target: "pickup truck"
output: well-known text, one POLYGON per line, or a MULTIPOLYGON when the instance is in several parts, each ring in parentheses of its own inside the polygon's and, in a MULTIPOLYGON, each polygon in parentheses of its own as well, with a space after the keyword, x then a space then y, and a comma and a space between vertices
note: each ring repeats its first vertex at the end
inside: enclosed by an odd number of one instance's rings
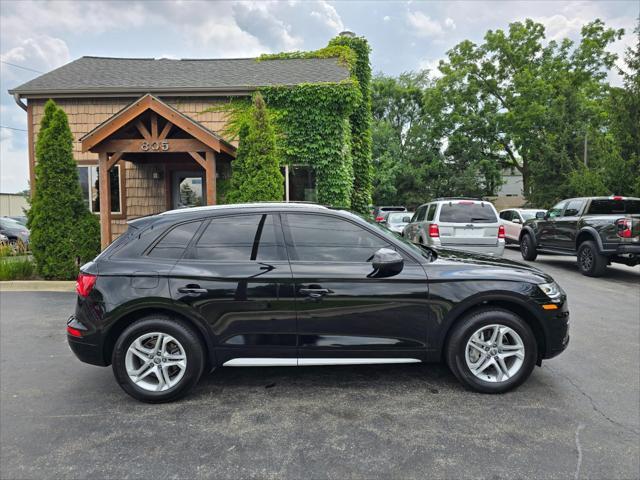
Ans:
POLYGON ((534 261, 539 253, 545 253, 577 256, 578 267, 582 274, 595 277, 603 275, 607 266, 613 262, 634 266, 640 264, 640 198, 613 196, 601 197, 574 198, 561 201, 544 214, 541 212, 533 219, 526 221, 520 234, 520 243, 522 258, 528 261, 534 261))

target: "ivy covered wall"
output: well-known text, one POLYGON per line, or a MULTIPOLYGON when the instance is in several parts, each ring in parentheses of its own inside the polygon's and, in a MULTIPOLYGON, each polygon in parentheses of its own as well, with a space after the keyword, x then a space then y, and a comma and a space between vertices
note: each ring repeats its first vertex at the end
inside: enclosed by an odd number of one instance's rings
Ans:
MULTIPOLYGON (((338 36, 330 41, 328 47, 312 52, 291 52, 261 56, 258 61, 293 58, 336 58, 350 70, 351 78, 337 83, 311 83, 292 86, 273 86, 260 88, 278 131, 278 152, 282 164, 303 164, 312 166, 315 170, 319 203, 352 209, 365 213, 371 201, 371 108, 369 48, 367 41, 362 37, 338 36)), ((246 116, 246 104, 232 104, 232 125, 246 116)))

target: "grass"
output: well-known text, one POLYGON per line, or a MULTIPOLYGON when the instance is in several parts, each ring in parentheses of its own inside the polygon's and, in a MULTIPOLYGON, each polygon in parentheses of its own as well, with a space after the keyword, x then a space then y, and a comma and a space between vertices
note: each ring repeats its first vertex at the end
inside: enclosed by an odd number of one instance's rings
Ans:
POLYGON ((0 258, 0 281, 13 280, 28 280, 34 278, 35 274, 35 268, 32 259, 27 256, 20 256, 18 257, 4 257, 0 258))

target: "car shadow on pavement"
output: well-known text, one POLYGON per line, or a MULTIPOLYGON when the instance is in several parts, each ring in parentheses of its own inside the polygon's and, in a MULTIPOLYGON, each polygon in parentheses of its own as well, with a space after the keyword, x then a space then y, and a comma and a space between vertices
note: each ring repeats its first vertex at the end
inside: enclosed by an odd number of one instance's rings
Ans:
MULTIPOLYGON (((545 265, 557 268, 561 268, 567 272, 571 272, 577 275, 582 275, 578 269, 575 258, 570 257, 546 255, 538 257, 535 262, 526 262, 534 267, 537 264, 545 265)), ((640 266, 624 268, 607 268, 603 277, 609 279, 614 280, 634 282, 640 282, 640 266)))

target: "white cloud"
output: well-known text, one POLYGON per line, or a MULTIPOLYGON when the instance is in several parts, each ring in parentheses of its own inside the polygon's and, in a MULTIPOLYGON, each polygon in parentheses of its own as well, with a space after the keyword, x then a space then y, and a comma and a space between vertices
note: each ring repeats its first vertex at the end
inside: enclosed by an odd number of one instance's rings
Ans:
POLYGON ((26 132, 15 131, 3 128, 0 131, 0 192, 7 193, 13 193, 21 191, 28 187, 29 170, 27 149, 16 146, 18 142, 17 135, 23 135, 26 137, 26 132))
POLYGON ((441 59, 425 58, 419 61, 419 69, 424 70, 429 70, 429 78, 438 78, 442 76, 438 68, 440 60, 441 59))
POLYGON ((199 43, 208 46, 208 51, 211 57, 248 57, 257 56, 268 50, 257 38, 243 30, 234 23, 224 24, 220 24, 215 20, 210 20, 193 29, 196 39, 199 43))
POLYGON ((391 19, 391 17, 387 15, 386 14, 383 18, 384 23, 385 22, 389 22, 391 19))
POLYGON ((453 30, 457 29, 456 28, 456 25, 453 19, 449 17, 448 16, 445 20, 445 26, 450 29, 453 30))
POLYGON ((565 15, 558 14, 550 16, 534 18, 545 26, 546 39, 550 40, 555 40, 557 41, 567 37, 574 38, 579 34, 583 25, 589 21, 589 20, 576 16, 569 18, 565 15))
POLYGON ((339 33, 345 29, 344 25, 340 16, 335 8, 324 0, 319 0, 316 4, 310 15, 313 17, 318 19, 328 27, 335 33, 339 33))
POLYGON ((410 12, 407 13, 407 23, 413 28, 416 35, 423 37, 428 37, 439 36, 444 32, 443 28, 439 22, 431 19, 431 18, 420 11, 410 12))
MULTIPOLYGON (((2 61, 15 64, 43 72, 46 72, 69 62, 71 57, 67 44, 62 39, 41 35, 34 38, 28 38, 24 40, 18 45, 5 52, 0 55, 2 61)), ((10 70, 6 73, 11 77, 14 71, 10 70)))

